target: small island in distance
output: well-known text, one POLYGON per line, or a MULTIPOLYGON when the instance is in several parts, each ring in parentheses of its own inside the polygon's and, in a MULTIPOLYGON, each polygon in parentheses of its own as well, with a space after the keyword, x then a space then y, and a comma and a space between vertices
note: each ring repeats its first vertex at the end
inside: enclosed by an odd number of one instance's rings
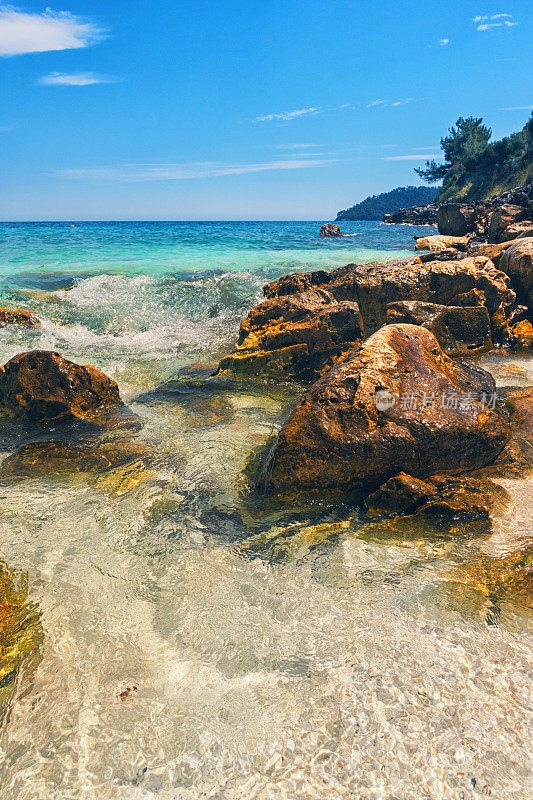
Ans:
POLYGON ((439 193, 441 187, 415 186, 399 187, 387 192, 371 196, 349 208, 338 213, 335 221, 363 221, 382 220, 385 214, 392 214, 402 208, 426 205, 433 202, 439 193))

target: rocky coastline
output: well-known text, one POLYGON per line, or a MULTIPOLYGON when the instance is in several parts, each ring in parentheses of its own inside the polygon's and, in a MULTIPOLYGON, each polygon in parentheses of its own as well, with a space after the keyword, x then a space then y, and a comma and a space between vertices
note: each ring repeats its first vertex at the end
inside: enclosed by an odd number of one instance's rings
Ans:
MULTIPOLYGON (((229 379, 298 381, 309 387, 259 462, 254 478, 258 491, 284 496, 297 491, 342 490, 363 496, 369 519, 489 520, 495 500, 501 501, 502 489, 496 482, 506 474, 527 475, 533 467, 533 388, 506 393, 497 391, 491 374, 471 361, 480 353, 518 351, 533 354, 533 206, 531 191, 520 188, 481 204, 448 203, 426 211, 437 219, 439 234, 418 238, 412 258, 388 263, 350 264, 329 272, 323 270, 288 275, 263 287, 264 299, 243 319, 234 350, 220 361, 216 375, 229 379)), ((401 215, 400 222, 425 218, 420 208, 401 215)))

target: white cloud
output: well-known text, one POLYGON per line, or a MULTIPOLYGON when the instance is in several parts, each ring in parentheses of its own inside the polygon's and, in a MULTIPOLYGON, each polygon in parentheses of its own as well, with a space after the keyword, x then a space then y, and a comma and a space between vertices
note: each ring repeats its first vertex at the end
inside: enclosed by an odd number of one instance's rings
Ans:
POLYGON ((507 13, 498 13, 496 14, 483 16, 479 15, 473 18, 473 22, 477 24, 477 31, 486 31, 494 28, 505 27, 513 27, 517 25, 517 22, 512 21, 512 15, 507 13))
POLYGON ((288 121, 301 117, 315 115, 327 112, 335 111, 348 108, 353 108, 352 103, 345 103, 337 106, 326 106, 310 107, 284 112, 267 114, 256 117, 255 120, 260 122, 267 121, 273 121, 277 120, 288 121))
POLYGON ((41 85, 80 86, 85 86, 97 84, 117 82, 117 78, 92 72, 66 73, 54 72, 40 78, 37 82, 41 85))
POLYGON ((407 98, 403 100, 396 100, 391 102, 383 100, 375 100, 367 104, 366 108, 371 108, 379 106, 390 107, 396 107, 404 105, 409 103, 413 101, 413 98, 407 98))
POLYGON ((499 111, 518 111, 529 110, 533 110, 533 105, 524 105, 526 106, 510 107, 504 107, 499 109, 499 111))
POLYGON ((414 154, 394 156, 384 157, 383 160, 398 161, 423 160, 428 160, 442 158, 442 156, 439 156, 434 153, 427 153, 423 154, 414 154))
POLYGON ((67 12, 58 12, 48 9, 41 13, 25 13, 11 6, 0 5, 0 56, 12 56, 21 54, 83 48, 95 43, 105 37, 105 31, 91 22, 72 15, 67 12))
POLYGON ((447 38, 441 38, 439 41, 440 46, 444 46, 448 45, 450 40, 447 38))
POLYGON ((115 167, 87 168, 60 170, 57 174, 67 178, 80 179, 95 179, 122 182, 135 182, 181 180, 186 180, 234 175, 242 175, 266 171, 299 169, 323 166, 334 162, 330 160, 314 159, 289 160, 250 164, 224 164, 209 162, 196 162, 188 164, 134 164, 115 167))
POLYGON ((279 119, 285 121, 291 120, 299 117, 318 114, 325 110, 321 107, 306 107, 308 108, 298 109, 286 112, 274 113, 256 117, 256 121, 271 121, 279 119))

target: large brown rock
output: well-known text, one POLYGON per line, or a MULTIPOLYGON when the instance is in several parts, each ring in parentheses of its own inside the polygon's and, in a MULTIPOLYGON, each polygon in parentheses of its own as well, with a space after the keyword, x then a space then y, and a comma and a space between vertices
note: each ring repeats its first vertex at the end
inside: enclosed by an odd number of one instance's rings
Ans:
POLYGON ((0 407, 19 419, 28 422, 85 420, 100 424, 112 410, 122 406, 118 386, 112 379, 96 368, 89 365, 81 366, 65 359, 55 352, 34 350, 14 357, 0 368, 0 407))
POLYGON ((527 217, 527 209, 521 206, 508 204, 504 204, 496 207, 492 213, 490 219, 490 224, 488 232, 489 242, 499 242, 504 231, 512 225, 521 221, 527 217))
POLYGON ((474 231, 475 208, 473 204, 449 202, 440 206, 437 212, 437 222, 439 234, 461 237, 466 234, 474 231))
POLYGON ((533 238, 524 238, 518 240, 513 244, 504 250, 500 259, 500 267, 510 278, 519 300, 527 305, 533 314, 533 238))
POLYGON ((355 347, 363 339, 363 323, 357 304, 353 302, 337 302, 331 294, 322 288, 314 291, 303 291, 293 295, 269 299, 254 307, 241 324, 238 341, 231 355, 221 360, 218 372, 249 375, 258 375, 305 380, 314 380, 326 371, 344 354, 355 347))
POLYGON ((440 472, 458 472, 483 466, 495 458, 511 435, 508 411, 496 398, 494 381, 488 372, 453 361, 442 352, 433 334, 423 328, 409 325, 390 325, 382 328, 310 388, 282 428, 258 476, 258 488, 269 491, 297 488, 319 488, 328 487, 370 489, 402 470, 418 478, 440 472))
POLYGON ((29 327, 40 327, 40 320, 28 310, 8 307, 0 307, 0 328, 4 327, 8 325, 17 324, 23 325, 29 327))
POLYGON ((492 349, 490 318, 486 307, 481 305, 446 306, 418 301, 400 301, 389 305, 387 309, 387 319, 390 324, 399 323, 406 323, 423 326, 434 334, 440 346, 446 354, 455 356, 463 354, 470 354, 492 349))
POLYGON ((294 294, 305 289, 323 286, 336 300, 357 302, 362 315, 366 334, 371 334, 387 322, 387 307, 392 302, 403 300, 416 300, 453 306, 455 297, 476 289, 483 293, 490 317, 501 307, 513 307, 515 297, 508 276, 495 268, 490 259, 480 256, 449 262, 433 261, 422 265, 419 259, 381 264, 350 264, 327 273, 321 271, 286 276, 263 287, 265 296, 271 298, 294 294))

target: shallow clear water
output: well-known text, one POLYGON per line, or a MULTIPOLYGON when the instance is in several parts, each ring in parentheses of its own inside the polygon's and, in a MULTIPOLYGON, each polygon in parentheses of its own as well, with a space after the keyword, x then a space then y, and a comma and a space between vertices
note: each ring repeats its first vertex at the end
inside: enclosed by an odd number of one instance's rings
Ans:
MULTIPOLYGON (((366 524, 351 498, 317 497, 276 503, 253 495, 243 472, 250 456, 277 430, 297 401, 300 389, 289 385, 212 385, 210 363, 230 347, 239 322, 267 280, 286 271, 406 255, 416 228, 345 222, 343 229, 362 234, 349 240, 319 240, 315 223, 105 224, 99 225, 0 225, 2 301, 34 309, 44 323, 36 332, 13 327, 0 330, 0 362, 29 348, 55 349, 81 363, 92 362, 113 376, 143 425, 112 440, 113 447, 136 454, 108 470, 88 465, 75 471, 45 455, 29 468, 4 469, 0 487, 0 556, 11 569, 28 575, 27 613, 40 613, 40 641, 5 684, 8 711, 0 731, 1 800, 162 800, 304 798, 523 798, 528 778, 527 733, 530 667, 530 619, 522 600, 487 578, 487 566, 532 543, 532 482, 505 481, 513 501, 497 513, 491 529, 477 527, 397 529, 366 524)), ((81 433, 56 430, 26 431, 3 421, 1 470, 21 447, 37 440, 73 443, 81 433)), ((482 363, 504 385, 532 385, 532 360, 526 357, 488 356, 482 363)), ((79 438, 88 452, 102 452, 105 441, 79 438)))

